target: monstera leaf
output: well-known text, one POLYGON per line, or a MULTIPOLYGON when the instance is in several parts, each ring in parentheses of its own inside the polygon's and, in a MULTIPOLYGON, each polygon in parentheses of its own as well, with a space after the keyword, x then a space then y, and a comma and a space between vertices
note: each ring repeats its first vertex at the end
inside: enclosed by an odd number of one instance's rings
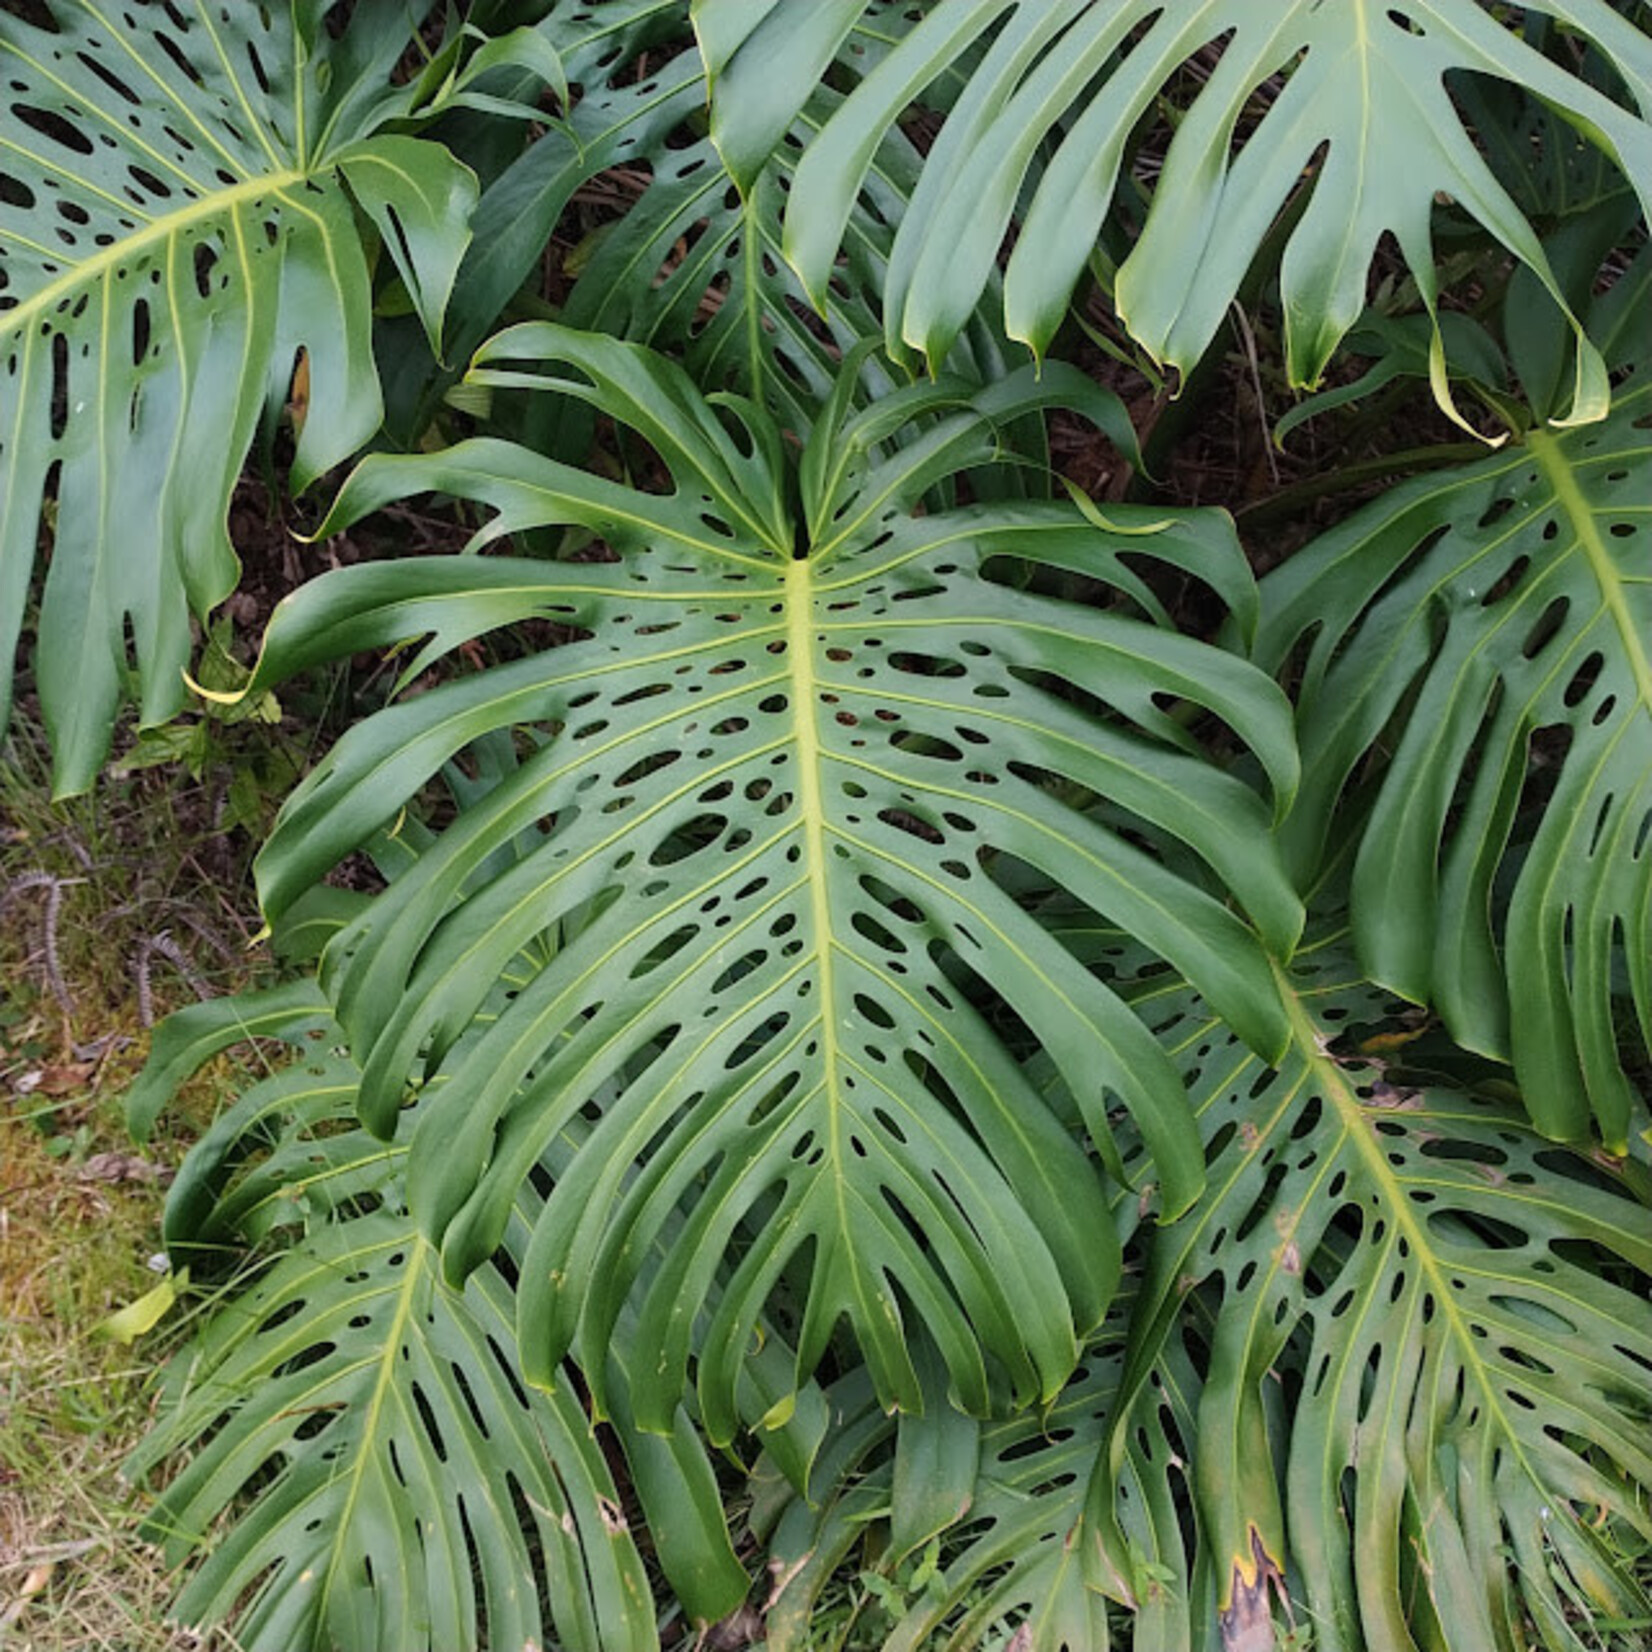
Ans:
MULTIPOLYGON (((1402 485, 1342 524, 1271 576, 1258 658, 1276 668, 1308 637, 1299 703, 1306 783, 1286 837, 1301 875, 1311 875, 1356 767, 1371 769, 1342 819, 1358 841, 1351 912, 1362 960, 1374 978, 1415 1002, 1434 1004, 1465 1046, 1513 1061, 1528 1107, 1545 1133, 1581 1140, 1593 1119, 1611 1151, 1623 1151, 1635 1092, 1619 1058, 1626 1039, 1652 1049, 1652 589, 1645 572, 1652 531, 1652 386, 1641 373, 1628 380, 1609 419, 1596 429, 1557 435, 1536 431, 1508 454, 1402 485)), ((1652 265, 1644 258, 1623 284, 1632 305, 1642 306, 1652 265)))
MULTIPOLYGON (((764 402, 786 427, 803 433, 836 381, 836 364, 859 340, 881 332, 880 292, 896 223, 904 216, 922 163, 916 147, 898 129, 886 134, 844 228, 842 254, 818 314, 784 256, 780 225, 799 156, 843 97, 822 84, 801 94, 796 117, 750 173, 733 174, 715 142, 703 135, 708 77, 683 4, 625 0, 598 8, 559 9, 542 30, 580 91, 567 120, 546 130, 483 195, 476 213, 477 237, 462 269, 453 326, 456 352, 471 352, 494 327, 505 302, 546 263, 546 248, 575 193, 606 173, 614 212, 566 253, 560 273, 573 282, 559 315, 564 324, 641 341, 683 362, 703 390, 733 389, 764 402)), ((836 49, 844 66, 860 69, 907 26, 892 8, 872 6, 836 49)), ((984 380, 1002 373, 1002 340, 985 316, 972 325, 948 366, 984 380)), ((865 357, 863 399, 885 394, 909 376, 865 357)))
MULTIPOLYGON (((1285 238, 1281 279, 1290 380, 1310 386, 1365 305, 1368 266, 1382 234, 1393 234, 1432 315, 1437 298, 1429 216, 1443 191, 1558 293, 1532 225, 1480 153, 1453 100, 1451 78, 1471 73, 1523 86, 1607 154, 1652 201, 1652 40, 1604 0, 1544 0, 1517 15, 1545 14, 1589 39, 1627 87, 1628 108, 1525 42, 1521 23, 1501 21, 1477 0, 1417 0, 1402 7, 1298 0, 1258 7, 1245 0, 1202 0, 1170 7, 1148 0, 949 0, 929 10, 860 82, 802 160, 786 217, 786 246, 809 291, 823 304, 845 224, 881 137, 938 76, 975 53, 969 82, 926 158, 922 182, 897 233, 883 302, 889 347, 941 357, 976 308, 1013 219, 1018 230, 1004 279, 1007 330, 1043 353, 1094 250, 1134 133, 1169 85, 1177 123, 1138 239, 1116 276, 1116 303, 1134 335, 1158 358, 1186 372, 1206 349, 1278 212, 1301 189, 1302 213, 1285 238)), ((822 0, 798 39, 791 7, 699 0, 693 9, 709 61, 716 66, 712 132, 737 174, 754 168, 861 9, 853 0, 822 0)), ((1609 386, 1597 352, 1581 342, 1568 418, 1581 422, 1603 414, 1609 386)), ((1443 357, 1437 350, 1436 392, 1449 408, 1443 357)))
POLYGON ((63 791, 85 788, 107 750, 113 714, 134 683, 144 722, 162 721, 181 704, 191 620, 229 593, 237 573, 226 525, 229 496, 261 419, 285 401, 302 353, 309 387, 293 472, 297 487, 350 454, 376 429, 381 405, 371 351, 369 267, 355 215, 358 208, 376 227, 433 339, 465 244, 475 180, 444 149, 383 128, 412 109, 419 90, 390 83, 424 8, 410 0, 354 8, 340 30, 330 0, 181 8, 153 0, 53 0, 54 32, 0 13, 0 502, 0 723, 4 720, 39 539, 52 547, 39 613, 35 677, 63 791))
POLYGON ((193 1576, 176 1609, 191 1624, 235 1618, 238 1645, 271 1652, 338 1646, 399 1652, 482 1647, 479 1620, 517 1646, 542 1642, 541 1591, 564 1645, 642 1649, 655 1645, 649 1583, 602 1455, 569 1385, 552 1395, 525 1392, 513 1367, 512 1294, 492 1264, 456 1293, 440 1283, 435 1255, 403 1214, 383 1209, 320 1230, 273 1263, 194 1347, 163 1401, 169 1410, 135 1467, 188 1444, 200 1449, 163 1495, 148 1527, 178 1561, 202 1542, 206 1527, 245 1491, 255 1499, 193 1576))
MULTIPOLYGON (((1559 223, 1597 210, 1612 198, 1634 199, 1634 186, 1613 163, 1608 153, 1519 82, 1473 74, 1453 81, 1453 98, 1482 144, 1495 176, 1526 216, 1539 226, 1559 223)), ((1575 52, 1580 37, 1553 18, 1533 10, 1524 21, 1521 38, 1536 51, 1558 59, 1570 48, 1575 52)), ((1613 74, 1596 50, 1588 50, 1573 61, 1579 78, 1611 95, 1613 74)), ((1617 8, 1633 18, 1634 4, 1617 8)))
MULTIPOLYGON (((939 1573, 885 1640, 888 1649, 973 1648, 996 1629, 1030 1648, 1223 1646, 1261 1652, 1310 1626, 1316 1652, 1446 1646, 1492 1652, 1576 1646, 1575 1622, 1598 1624, 1602 1645, 1636 1646, 1650 1604, 1633 1565, 1651 1530, 1644 1374, 1652 1354, 1652 1227, 1645 1170, 1549 1145, 1505 1102, 1407 1077, 1381 1055, 1416 1038, 1389 996, 1365 984, 1334 936, 1304 950, 1293 975, 1291 1051, 1269 1070, 1186 987, 1157 978, 1135 999, 1178 1053, 1210 1164, 1206 1196, 1176 1224, 1143 1231, 1143 1275, 1050 1412, 986 1426, 964 1516, 941 1537, 939 1573)), ((777 1645, 800 1645, 822 1576, 872 1520, 895 1509, 908 1419, 889 1420, 847 1383, 835 1391, 850 1461, 782 1514, 772 1542, 783 1589, 768 1622, 777 1645)))
POLYGON ((667 151, 667 140, 704 111, 705 84, 697 54, 679 49, 689 38, 681 0, 607 0, 601 7, 554 7, 536 33, 559 58, 567 83, 579 91, 564 119, 548 125, 491 183, 479 199, 474 218, 475 236, 459 273, 450 326, 451 356, 461 367, 498 323, 505 306, 543 265, 560 220, 577 192, 606 171, 648 169, 667 151))
POLYGON ((409 672, 500 624, 548 620, 553 647, 425 692, 356 727, 293 796, 259 865, 265 908, 276 915, 469 742, 510 729, 525 754, 515 775, 465 812, 324 954, 321 977, 363 1069, 363 1119, 389 1135, 412 1085, 439 1076, 411 1139, 410 1200, 457 1281, 493 1253, 531 1168, 576 1117, 593 1126, 565 1181, 551 1190, 527 1258, 521 1332, 527 1372, 544 1381, 571 1346, 597 1391, 619 1312, 636 1308, 638 1424, 661 1427, 678 1404, 691 1357, 711 1437, 731 1437, 741 1354, 782 1276, 798 1275, 797 1376, 813 1370, 841 1319, 853 1326, 885 1403, 922 1407, 907 1331, 924 1326, 965 1410, 1056 1392, 1112 1293, 1118 1261, 1100 1181, 1074 1127, 1122 1174, 1107 1113, 1116 1099, 1136 1118, 1153 1160, 1140 1197, 1172 1215, 1197 1196, 1203 1170, 1178 1077, 1149 1032, 1017 898, 1024 867, 1113 919, 1200 980, 1258 1049, 1275 1050, 1286 1031, 1263 946, 1288 953, 1301 913, 1270 847, 1271 807, 1205 757, 1189 726, 1212 709, 1286 799, 1296 775, 1284 697, 1244 661, 1175 634, 1139 564, 1202 580, 1247 624, 1254 590, 1225 518, 1124 512, 1101 528, 1065 503, 929 507, 938 484, 995 456, 998 427, 1063 400, 1117 425, 1118 406, 1074 373, 1019 374, 984 392, 946 382, 915 387, 848 418, 852 361, 794 474, 773 422, 750 402, 701 400, 680 370, 636 347, 536 324, 505 333, 483 353, 479 383, 585 396, 644 438, 672 480, 665 494, 619 486, 493 439, 427 457, 370 459, 341 493, 330 528, 405 493, 440 487, 498 511, 481 537, 562 522, 585 530, 571 561, 429 559, 324 578, 286 600, 272 621, 255 686, 328 656, 430 635, 409 672), (553 960, 472 1045, 457 1047, 503 962, 552 927, 562 938, 553 960), (1014 1019, 1053 1053, 1076 1103, 1072 1128, 1038 1099, 991 1023, 1014 1019), (538 846, 480 888, 467 883, 497 846, 533 828, 538 846), (637 1268, 662 1224, 681 1219, 680 1238, 644 1288, 637 1268), (733 1269, 714 1313, 700 1309, 725 1262, 733 1269), (909 446, 890 441, 916 416, 929 421, 909 446))
MULTIPOLYGON (((918 152, 898 129, 886 136, 843 231, 843 246, 816 316, 782 249, 781 220, 801 152, 843 98, 824 86, 812 92, 790 134, 742 189, 737 188, 712 139, 655 154, 650 187, 624 218, 602 231, 562 314, 565 324, 635 339, 680 358, 701 387, 735 389, 760 401, 787 427, 803 432, 836 383, 838 364, 857 342, 881 331, 881 299, 895 227, 904 217, 922 165, 918 152)), ((1001 345, 984 319, 972 322, 946 366, 984 380, 1002 373, 1001 345)), ((868 402, 906 382, 877 357, 863 356, 861 399, 868 402)))
MULTIPOLYGON (((347 1057, 309 1053, 307 1035, 327 1027, 314 985, 263 999, 214 1002, 162 1032, 169 1059, 202 1054, 253 1029, 300 1044, 300 1058, 246 1093, 187 1159, 168 1210, 173 1251, 200 1263, 203 1247, 295 1225, 301 1229, 174 1360, 162 1395, 162 1418, 128 1468, 140 1476, 182 1448, 194 1453, 149 1514, 148 1530, 175 1562, 207 1547, 175 1610, 189 1624, 233 1621, 237 1645, 256 1652, 345 1646, 394 1652, 545 1644, 553 1623, 562 1645, 640 1652, 657 1645, 650 1586, 604 1457, 570 1385, 550 1394, 524 1390, 516 1370, 511 1276, 491 1262, 456 1292, 441 1282, 439 1260, 398 1200, 406 1151, 339 1127, 355 1096, 347 1057), (234 1521, 210 1544, 206 1536, 233 1507, 234 1521)), ((152 1068, 146 1089, 163 1092, 167 1081, 152 1068)), ((525 1236, 515 1223, 506 1253, 525 1236)))
MULTIPOLYGON (((514 1299, 523 1243, 543 1201, 525 1185, 501 1251, 456 1291, 441 1283, 438 1258, 405 1210, 406 1142, 385 1144, 353 1123, 360 1076, 313 980, 285 987, 191 1007, 162 1024, 151 1059, 130 1098, 136 1124, 146 1125, 183 1078, 214 1053, 250 1037, 282 1040, 298 1051, 230 1105, 186 1157, 167 1202, 166 1235, 174 1259, 200 1277, 257 1244, 269 1254, 206 1313, 206 1323, 169 1369, 159 1423, 130 1465, 140 1475, 181 1450, 192 1459, 164 1489, 147 1525, 176 1562, 205 1549, 177 1604, 186 1622, 229 1624, 247 1652, 347 1646, 409 1652, 546 1644, 553 1625, 563 1645, 617 1652, 658 1646, 654 1597, 630 1530, 627 1506, 570 1381, 549 1393, 525 1390, 518 1375, 514 1299)), ((608 1379, 621 1416, 608 1441, 624 1453, 627 1487, 648 1520, 650 1550, 692 1619, 711 1622, 735 1609, 751 1584, 730 1546, 712 1463, 686 1409, 664 1437, 640 1434, 625 1421, 629 1375, 616 1355, 608 1379)), ((503 973, 490 1012, 544 961, 526 954, 503 973)), ((744 1405, 760 1415, 761 1358, 748 1369, 744 1405)))

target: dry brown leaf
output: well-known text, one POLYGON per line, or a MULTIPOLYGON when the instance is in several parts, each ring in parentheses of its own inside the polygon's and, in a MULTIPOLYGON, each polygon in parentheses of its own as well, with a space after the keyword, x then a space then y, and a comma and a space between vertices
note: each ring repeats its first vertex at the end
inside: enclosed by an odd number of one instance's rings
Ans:
POLYGON ((75 1172, 80 1181, 115 1184, 128 1183, 157 1183, 163 1185, 171 1181, 173 1173, 170 1169, 132 1155, 113 1152, 102 1152, 90 1156, 75 1172))

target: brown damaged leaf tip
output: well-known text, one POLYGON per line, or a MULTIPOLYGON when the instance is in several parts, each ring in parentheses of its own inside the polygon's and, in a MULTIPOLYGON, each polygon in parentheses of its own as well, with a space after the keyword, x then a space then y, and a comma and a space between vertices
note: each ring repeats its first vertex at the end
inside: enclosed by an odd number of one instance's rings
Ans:
POLYGON ((1288 1604, 1281 1566, 1268 1552, 1258 1529, 1253 1523, 1249 1528, 1253 1566, 1248 1572, 1243 1560, 1235 1560, 1230 1587, 1230 1603, 1219 1615, 1222 1652, 1272 1652, 1277 1645, 1270 1601, 1270 1589, 1277 1594, 1281 1604, 1288 1604))

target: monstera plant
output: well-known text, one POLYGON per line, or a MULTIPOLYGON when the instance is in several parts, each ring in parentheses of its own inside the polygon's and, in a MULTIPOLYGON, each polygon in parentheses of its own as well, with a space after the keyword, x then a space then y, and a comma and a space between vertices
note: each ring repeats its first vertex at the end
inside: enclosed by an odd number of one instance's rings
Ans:
POLYGON ((471 4, 30 0, 0 14, 0 639, 54 740, 62 789, 87 785, 129 700, 149 723, 184 703, 192 628, 235 583, 226 504, 247 458, 322 494, 323 540, 426 494, 470 536, 459 552, 344 560, 273 609, 245 694, 365 653, 398 670, 288 797, 256 869, 285 984, 184 1010, 161 1027, 129 1105, 140 1133, 209 1057, 255 1039, 267 1074, 226 1106, 180 1167, 164 1220, 173 1266, 210 1295, 133 1464, 151 1534, 187 1572, 177 1611, 253 1652, 725 1646, 1031 1652, 1638 1648, 1652 1619, 1652 1135, 1652 421, 1645 378, 1652 335, 1652 9, 1638 0, 1139 3, 1129 0, 474 0, 471 4), (1263 403, 1321 383, 1277 428, 1373 432, 1218 500, 1176 483, 1187 430, 1163 367, 1194 406, 1224 381, 1263 403))
POLYGON ((107 751, 111 719, 132 671, 144 718, 159 721, 181 705, 191 609, 204 613, 234 587, 235 564, 225 525, 230 494, 262 417, 286 400, 299 364, 309 389, 293 470, 298 486, 341 461, 373 434, 382 412, 370 343, 370 272, 358 212, 399 268, 409 297, 434 340, 467 236, 476 180, 445 148, 402 135, 420 95, 388 81, 419 8, 371 6, 336 34, 325 26, 326 4, 196 8, 67 6, 52 10, 52 32, 6 19, 0 29, 0 70, 5 76, 5 136, 0 145, 0 248, 4 249, 0 439, 7 483, 0 521, 0 712, 10 700, 11 663, 44 517, 54 545, 38 618, 36 684, 65 789, 84 788, 107 751))
MULTIPOLYGON (((1260 9, 1241 0, 1202 0, 1169 8, 1147 0, 963 0, 914 10, 913 28, 861 81, 803 159, 785 243, 812 294, 825 290, 842 229, 882 134, 946 69, 965 62, 968 82, 926 163, 922 184, 898 229, 884 303, 889 349, 942 354, 981 300, 1012 218, 1020 231, 1004 273, 1008 331, 1042 355, 1061 326, 1072 289, 1092 258, 1138 124, 1165 92, 1182 108, 1131 250, 1109 278, 1130 331, 1157 357, 1185 372, 1205 353, 1260 246, 1288 204, 1277 253, 1287 364, 1293 384, 1313 384, 1365 303, 1367 270, 1380 235, 1394 236, 1431 317, 1438 305, 1429 210, 1438 192, 1449 194, 1564 302, 1534 228, 1478 148, 1450 96, 1454 78, 1487 77, 1523 86, 1593 139, 1650 203, 1652 59, 1645 34, 1604 0, 1548 0, 1526 9, 1590 39, 1621 78, 1631 109, 1544 56, 1536 18, 1526 40, 1463 0, 1426 0, 1403 7, 1296 0, 1260 9)), ((823 0, 800 39, 791 7, 702 0, 696 18, 718 92, 711 130, 738 178, 760 164, 831 51, 864 11, 860 0, 823 0)), ((1572 417, 1587 422, 1605 410, 1608 385, 1598 354, 1580 336, 1572 417)), ((1435 349, 1440 395, 1447 401, 1442 350, 1435 349)))

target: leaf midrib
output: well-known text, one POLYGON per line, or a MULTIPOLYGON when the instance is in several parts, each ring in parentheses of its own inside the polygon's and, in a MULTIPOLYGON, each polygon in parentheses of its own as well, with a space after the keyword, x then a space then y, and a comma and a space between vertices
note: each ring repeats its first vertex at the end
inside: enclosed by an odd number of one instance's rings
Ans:
MULTIPOLYGON (((830 1161, 840 1169, 833 1177, 840 1228, 845 1235, 851 1231, 844 1195, 841 1087, 837 1066, 837 1021, 830 904, 826 883, 825 819, 820 778, 822 751, 816 720, 816 689, 812 662, 814 597, 811 561, 797 557, 787 564, 784 587, 788 672, 798 759, 798 805, 804 839, 804 864, 808 885, 812 933, 818 965, 822 1073, 820 1088, 826 1097, 830 1161)), ((858 1281, 862 1276, 857 1268, 852 1276, 858 1281)))
POLYGON ((1644 709, 1652 713, 1652 658, 1630 612, 1621 576, 1600 532, 1596 512, 1585 495, 1560 441, 1542 430, 1531 431, 1527 442, 1556 498, 1570 520, 1600 592, 1603 605, 1616 626, 1644 709))
POLYGON ((308 174, 297 169, 266 175, 219 191, 152 223, 135 234, 100 250, 71 268, 6 314, 0 322, 8 333, 26 331, 36 319, 108 275, 111 270, 135 261, 151 248, 185 236, 191 228, 232 212, 245 203, 279 195, 308 181, 308 174))
MULTIPOLYGON (((333 1529, 341 1535, 349 1530, 354 1508, 360 1494, 364 1473, 372 1454, 368 1446, 376 1434, 381 1413, 392 1390, 397 1357, 412 1315, 414 1296, 432 1252, 428 1243, 418 1234, 410 1233, 407 1240, 409 1254, 406 1275, 398 1296, 394 1316, 384 1334, 383 1349, 361 1429, 362 1447, 355 1456, 343 1505, 333 1529)), ((335 1541, 320 1599, 330 1600, 341 1559, 343 1544, 335 1541)))
POLYGON ((1340 1117, 1344 1140, 1349 1142, 1371 1184, 1383 1191, 1396 1236, 1407 1239, 1466 1372, 1483 1396, 1488 1412, 1523 1471, 1535 1486, 1543 1484, 1503 1403, 1502 1394, 1492 1377, 1441 1269, 1435 1249, 1375 1139, 1367 1110, 1353 1093, 1341 1066, 1324 1052, 1318 1028, 1302 1004, 1298 988, 1278 963, 1270 960, 1289 1019, 1298 1054, 1313 1077, 1317 1091, 1340 1117))

